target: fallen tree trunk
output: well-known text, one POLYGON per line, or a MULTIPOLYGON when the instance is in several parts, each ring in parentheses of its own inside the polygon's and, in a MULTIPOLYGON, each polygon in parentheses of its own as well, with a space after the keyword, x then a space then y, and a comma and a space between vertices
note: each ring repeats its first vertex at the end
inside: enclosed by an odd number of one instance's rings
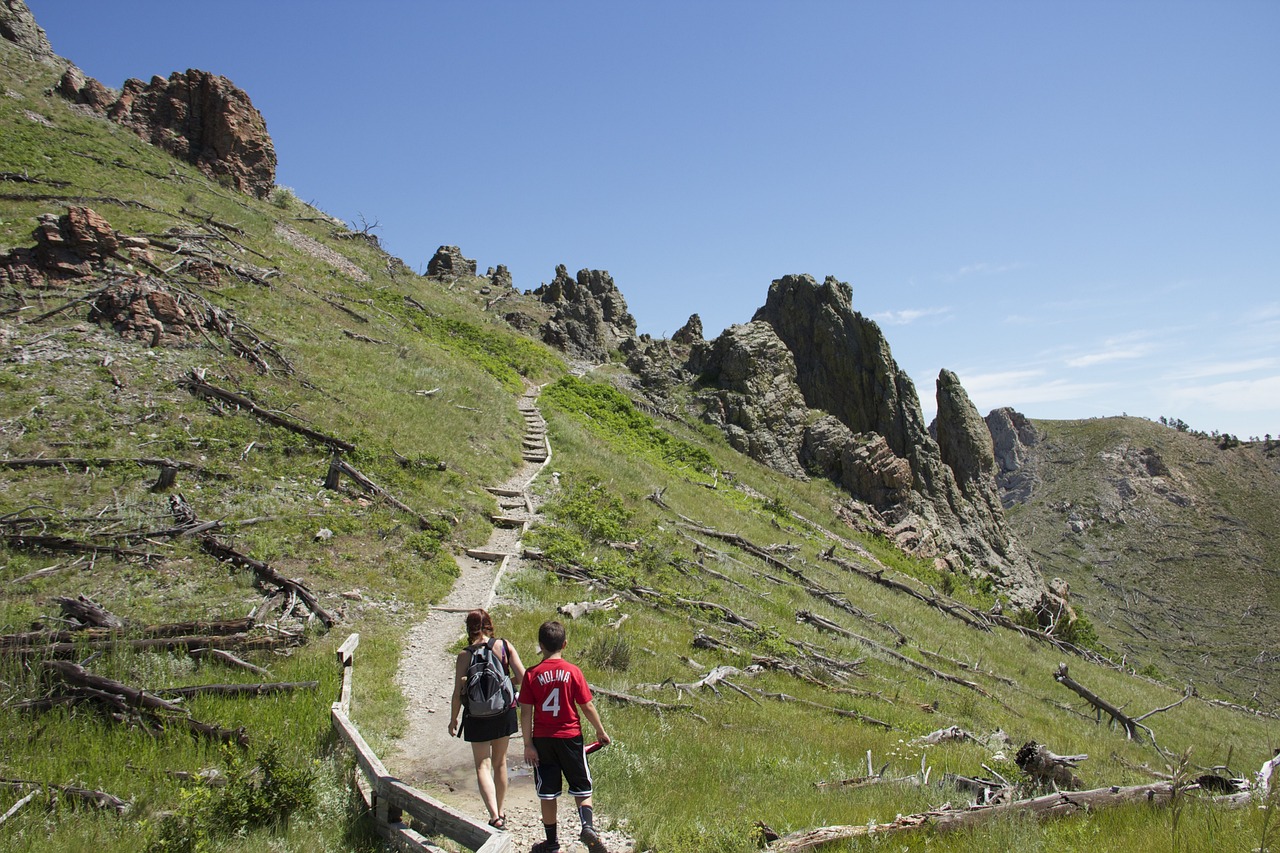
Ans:
POLYGON ((241 684, 210 684, 168 688, 151 691, 153 695, 165 697, 184 697, 205 695, 242 696, 261 696, 304 689, 315 689, 319 682, 312 680, 299 682, 268 682, 241 684))
POLYGON ((420 528, 427 529, 432 525, 430 521, 396 498, 383 488, 372 481, 368 477, 335 454, 331 459, 330 466, 324 485, 328 489, 337 491, 341 474, 346 474, 364 489, 368 493, 379 496, 401 511, 414 516, 417 520, 420 528))
MULTIPOLYGON (((161 624, 132 629, 140 638, 181 637, 197 635, 210 636, 222 636, 245 633, 254 627, 254 619, 247 617, 241 619, 208 621, 200 620, 161 624)), ((52 631, 35 631, 0 636, 0 649, 18 646, 43 645, 68 642, 87 641, 94 642, 111 640, 119 637, 125 632, 118 628, 88 628, 76 630, 52 631)))
POLYGON ((898 817, 890 823, 830 826, 797 832, 783 837, 766 848, 771 853, 798 853, 833 843, 856 838, 885 835, 927 828, 942 832, 980 825, 991 819, 1010 814, 1027 814, 1039 820, 1135 803, 1167 804, 1173 797, 1174 785, 1167 781, 1147 785, 1126 787, 1115 786, 1077 792, 1059 792, 1039 797, 1009 802, 960 808, 945 807, 922 813, 898 817))
POLYGON ((677 711, 687 713, 702 722, 707 722, 706 718, 692 711, 692 705, 686 704, 670 704, 596 687, 592 691, 594 695, 601 696, 623 704, 632 704, 658 711, 677 711))
POLYGON ((596 601, 587 601, 561 605, 557 612, 572 619, 576 619, 592 612, 616 609, 619 605, 620 596, 616 594, 604 599, 596 601))
POLYGON ((205 381, 195 370, 181 383, 196 395, 222 400, 236 406, 272 424, 302 435, 328 447, 349 452, 355 450, 354 444, 320 432, 262 408, 246 397, 213 385, 205 381))
POLYGON ((0 650, 0 655, 12 655, 23 658, 77 659, 88 649, 101 649, 111 647, 126 648, 135 651, 165 651, 211 649, 231 649, 251 651, 274 650, 299 644, 302 638, 291 636, 250 636, 246 634, 231 634, 227 635, 197 635, 126 640, 117 637, 79 642, 59 642, 41 645, 16 646, 0 650))
POLYGON ((1117 707, 1096 695, 1070 677, 1066 663, 1060 663, 1054 675, 1056 681, 1074 692, 1083 698, 1099 711, 1107 713, 1117 723, 1124 727, 1128 740, 1139 740, 1138 729, 1140 724, 1126 714, 1117 707))
POLYGON ((966 687, 987 698, 999 701, 996 697, 974 682, 937 670, 872 640, 852 632, 825 619, 805 611, 798 611, 796 616, 799 621, 808 622, 820 628, 838 633, 856 640, 900 662, 929 674, 938 679, 966 687))
POLYGON ((52 600, 58 603, 63 616, 77 621, 86 626, 114 629, 122 629, 125 625, 124 620, 108 611, 100 605, 83 595, 79 595, 75 598, 67 597, 56 597, 52 600))
POLYGON ((78 664, 65 661, 47 661, 42 667, 73 688, 84 689, 88 695, 111 702, 110 697, 116 697, 129 707, 145 713, 153 720, 163 725, 169 719, 176 719, 192 731, 224 743, 234 743, 247 747, 248 739, 244 728, 230 730, 199 721, 191 717, 185 708, 167 701, 145 691, 108 678, 90 673, 78 664), (170 716, 165 716, 159 712, 167 712, 170 716), (98 696, 94 694, 107 694, 107 696, 98 696))
POLYGON ((202 534, 200 538, 201 546, 205 551, 218 559, 240 566, 250 568, 260 580, 269 583, 294 594, 329 628, 336 624, 337 619, 320 604, 317 596, 300 581, 286 578, 266 563, 241 554, 232 547, 209 534, 202 534))
POLYGON ((71 786, 59 785, 37 781, 9 778, 0 778, 0 786, 12 789, 21 790, 28 788, 44 789, 76 798, 99 809, 110 809, 121 815, 130 809, 131 804, 107 792, 71 786))

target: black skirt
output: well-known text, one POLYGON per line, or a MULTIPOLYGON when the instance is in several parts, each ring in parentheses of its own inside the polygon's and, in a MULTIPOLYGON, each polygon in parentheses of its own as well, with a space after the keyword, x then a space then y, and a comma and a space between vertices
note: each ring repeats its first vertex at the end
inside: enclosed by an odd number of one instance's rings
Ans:
POLYGON ((489 717, 473 717, 468 714, 464 714, 463 721, 463 739, 468 742, 486 742, 515 734, 519 729, 517 709, 512 707, 500 714, 489 717))

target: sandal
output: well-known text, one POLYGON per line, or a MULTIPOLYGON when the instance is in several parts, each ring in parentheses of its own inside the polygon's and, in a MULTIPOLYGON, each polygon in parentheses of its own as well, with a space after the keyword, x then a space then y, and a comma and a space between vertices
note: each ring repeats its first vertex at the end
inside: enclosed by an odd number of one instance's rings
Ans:
POLYGON ((500 831, 505 831, 506 827, 504 814, 499 816, 488 821, 489 826, 500 831))

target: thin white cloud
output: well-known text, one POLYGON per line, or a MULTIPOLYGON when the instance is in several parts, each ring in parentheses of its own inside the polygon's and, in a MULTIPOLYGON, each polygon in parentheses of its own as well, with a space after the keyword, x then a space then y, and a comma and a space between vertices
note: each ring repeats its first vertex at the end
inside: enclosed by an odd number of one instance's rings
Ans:
POLYGON ((1186 386, 1175 389, 1171 395, 1175 403, 1182 405, 1205 405, 1222 412, 1262 412, 1273 411, 1280 396, 1280 374, 1248 380, 1237 380, 1193 386, 1186 386))
POLYGON ((1089 396, 1108 386, 1104 383, 1083 383, 1051 378, 1043 370, 1025 370, 996 372, 961 377, 962 384, 980 411, 1003 406, 1019 406, 1032 403, 1060 402, 1089 396))
POLYGON ((1136 359, 1144 357, 1152 352, 1154 348, 1151 344, 1137 344, 1139 345, 1115 346, 1110 345, 1104 349, 1067 359, 1066 363, 1069 367, 1078 368, 1087 367, 1119 361, 1136 359))
POLYGON ((872 315, 872 319, 884 325, 907 325, 926 317, 946 314, 950 312, 950 308, 944 307, 925 309, 906 309, 899 311, 885 311, 872 315))
POLYGON ((1273 369, 1280 365, 1280 359, 1272 358, 1260 358, 1247 360, 1218 362, 1200 365, 1191 365, 1182 367, 1167 374, 1168 380, 1181 381, 1202 379, 1218 376, 1228 376, 1273 369))
POLYGON ((944 281, 953 282, 963 278, 975 276, 983 276, 996 275, 1022 268, 1023 264, 1016 262, 997 263, 987 262, 979 262, 960 267, 956 272, 942 276, 944 281))

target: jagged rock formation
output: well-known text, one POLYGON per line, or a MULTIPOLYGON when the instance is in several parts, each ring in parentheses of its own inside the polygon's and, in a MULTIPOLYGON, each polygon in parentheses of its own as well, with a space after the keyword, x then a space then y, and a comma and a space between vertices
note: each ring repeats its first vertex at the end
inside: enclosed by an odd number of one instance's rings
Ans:
POLYGON ((685 325, 680 328, 672 337, 672 341, 679 344, 692 346, 703 341, 703 326, 699 315, 695 313, 691 315, 685 325))
POLYGON ((1003 507, 1007 509, 1016 504, 1025 503, 1031 498, 1038 481, 1033 471, 1025 467, 1029 449, 1038 443, 1040 438, 1034 426, 1025 416, 1009 407, 992 410, 985 420, 992 439, 994 456, 996 464, 996 481, 1003 507))
POLYGON ((573 357, 597 363, 607 361, 612 351, 621 349, 624 343, 635 337, 636 325, 634 317, 628 311, 625 300, 607 271, 582 269, 575 278, 570 278, 564 264, 557 266, 555 277, 551 283, 532 291, 542 302, 554 308, 555 313, 542 329, 543 341, 573 357))
POLYGON ((110 324, 123 338, 145 342, 151 347, 184 343, 199 332, 199 324, 194 313, 185 309, 179 299, 158 281, 141 278, 113 283, 97 296, 88 317, 91 321, 110 324))
POLYGON ((465 276, 475 277, 477 270, 477 261, 464 257, 459 247, 455 246, 440 246, 429 262, 426 276, 438 278, 453 278, 465 276))
POLYGON ((39 224, 32 234, 36 242, 33 247, 20 247, 0 256, 0 281, 37 286, 55 285, 70 279, 84 278, 95 274, 108 259, 116 258, 126 262, 148 258, 149 241, 145 238, 124 236, 112 229, 109 223, 92 209, 85 207, 71 207, 64 215, 44 214, 38 218, 39 224))
POLYGON ((851 309, 852 288, 830 277, 819 285, 812 277, 792 275, 773 281, 765 304, 748 324, 732 327, 710 344, 695 345, 686 369, 699 376, 704 389, 698 398, 706 420, 721 427, 735 448, 793 477, 820 474, 841 483, 863 506, 856 514, 886 526, 880 532, 921 556, 934 558, 940 569, 993 578, 1019 607, 1038 608, 1048 593, 1027 555, 1005 526, 994 478, 995 462, 990 434, 954 375, 945 370, 938 383, 941 447, 926 427, 913 383, 898 367, 878 326, 851 309))
POLYGON ((263 117, 246 94, 226 78, 203 71, 190 69, 183 73, 175 72, 166 79, 156 76, 148 84, 136 79, 127 80, 118 99, 106 111, 110 119, 135 131, 139 136, 196 166, 211 177, 228 179, 237 190, 264 198, 274 186, 277 157, 263 117))
POLYGON ((503 264, 499 264, 496 268, 490 267, 487 273, 491 286, 497 289, 501 292, 509 291, 514 289, 513 279, 507 266, 503 264))
POLYGON ((56 59, 50 43, 45 32, 37 23, 33 15, 22 0, 0 0, 0 37, 13 43, 31 52, 34 57, 44 62, 50 62, 56 59))
POLYGON ((95 79, 87 76, 76 65, 69 65, 61 78, 55 90, 67 100, 86 107, 97 114, 105 116, 121 94, 105 86, 95 79))

